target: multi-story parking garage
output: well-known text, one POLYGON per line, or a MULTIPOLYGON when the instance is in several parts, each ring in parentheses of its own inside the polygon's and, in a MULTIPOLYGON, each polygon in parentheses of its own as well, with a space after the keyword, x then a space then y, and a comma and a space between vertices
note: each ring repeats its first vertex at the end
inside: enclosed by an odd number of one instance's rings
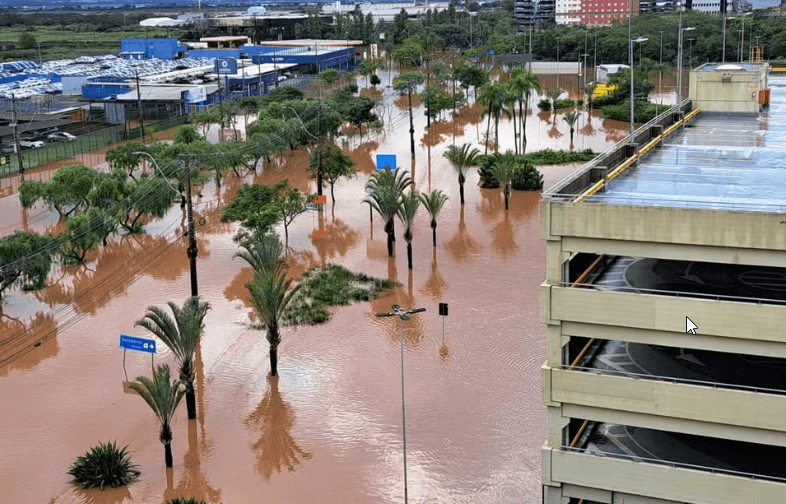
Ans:
POLYGON ((786 80, 771 81, 771 106, 765 114, 723 114, 702 112, 664 138, 643 157, 612 178, 602 159, 544 194, 540 223, 548 252, 547 275, 541 289, 541 316, 547 328, 548 359, 543 368, 543 401, 548 413, 548 435, 542 451, 544 503, 647 503, 731 504, 781 502, 786 492, 786 383, 786 174, 781 161, 786 143, 786 80))

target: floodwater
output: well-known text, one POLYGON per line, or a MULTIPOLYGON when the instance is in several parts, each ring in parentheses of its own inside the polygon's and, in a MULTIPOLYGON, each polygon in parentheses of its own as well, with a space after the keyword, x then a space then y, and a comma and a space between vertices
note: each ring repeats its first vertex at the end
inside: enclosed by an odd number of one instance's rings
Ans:
MULTIPOLYGON (((244 285, 251 277, 231 238, 238 227, 219 222, 220 211, 241 183, 230 174, 220 189, 208 183, 196 198, 199 293, 211 306, 197 362, 198 421, 188 421, 182 405, 174 418, 174 470, 165 471, 157 421, 143 400, 124 391, 124 378, 150 373, 151 357, 130 351, 125 357, 117 345, 120 333, 151 337, 134 325, 148 306, 183 301, 190 294, 183 216, 179 206, 148 226, 146 235, 116 237, 81 266, 56 267, 45 290, 32 293, 13 291, 4 300, 0 329, 0 501, 19 503, 159 503, 176 495, 226 503, 403 503, 402 423, 399 330, 403 330, 406 403, 408 486, 410 502, 490 503, 540 502, 540 450, 545 434, 545 416, 540 403, 540 367, 545 358, 545 332, 538 318, 539 290, 545 267, 545 248, 539 234, 539 193, 514 192, 506 213, 500 190, 480 190, 476 170, 466 181, 466 205, 459 205, 457 178, 442 154, 450 143, 474 142, 484 134, 479 108, 467 107, 453 123, 437 123, 429 135, 417 134, 415 162, 410 163, 407 112, 391 104, 383 131, 345 141, 362 175, 337 184, 335 205, 302 215, 290 226, 288 255, 291 275, 331 261, 374 276, 397 279, 402 285, 378 300, 335 308, 327 324, 284 328, 279 354, 279 378, 270 378, 265 334, 247 327, 252 315, 244 285), (439 219, 437 248, 433 250, 428 216, 422 210, 414 225, 414 270, 408 271, 400 224, 394 259, 387 258, 382 224, 376 215, 370 223, 363 187, 376 152, 396 152, 400 166, 413 172, 414 186, 421 190, 443 189, 450 197, 439 219), (139 481, 123 489, 83 491, 70 484, 66 471, 74 458, 102 440, 127 446, 142 473, 139 481), (427 309, 406 322, 373 316, 394 304, 427 309), (438 316, 439 302, 449 303, 449 317, 438 316)), ((5 179, 0 188, 11 187, 14 193, 0 199, 0 232, 53 229, 57 220, 43 207, 20 211, 15 179, 5 179)), ((286 152, 251 180, 265 184, 287 176, 297 188, 314 190, 314 182, 305 177, 306 152, 286 152)), ((547 124, 535 114, 528 119, 529 150, 569 147, 565 125, 560 118, 547 124), (554 127, 563 135, 547 134, 554 127)), ((626 129, 594 117, 590 121, 595 136, 576 134, 575 147, 602 150, 626 129)), ((547 187, 568 174, 575 166, 543 167, 547 187)), ((504 120, 500 132, 501 149, 512 148, 511 129, 504 120)), ((415 131, 422 132, 426 123, 421 107, 415 110, 415 131)), ((155 364, 175 362, 166 348, 154 357, 155 364)), ((48 178, 44 168, 27 176, 48 178)))

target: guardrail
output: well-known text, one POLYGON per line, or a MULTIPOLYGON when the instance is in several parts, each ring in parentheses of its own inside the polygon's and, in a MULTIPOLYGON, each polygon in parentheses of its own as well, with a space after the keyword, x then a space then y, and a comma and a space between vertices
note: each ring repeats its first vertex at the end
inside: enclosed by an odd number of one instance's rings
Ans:
POLYGON ((763 387, 758 387, 720 382, 715 382, 666 376, 649 374, 620 371, 576 366, 572 366, 564 363, 557 368, 566 371, 586 372, 599 375, 616 376, 680 384, 703 386, 715 389, 722 389, 737 390, 758 393, 763 393, 775 395, 786 395, 786 389, 774 389, 763 387))
POLYGON ((568 282, 560 282, 552 285, 565 287, 603 291, 626 292, 640 294, 646 294, 663 295, 673 297, 678 297, 708 299, 719 301, 732 301, 761 304, 786 305, 786 300, 777 299, 726 295, 722 294, 713 294, 697 292, 675 291, 670 291, 635 287, 631 286, 617 287, 606 285, 599 285, 583 283, 579 284, 568 282))
POLYGON ((575 452, 598 457, 615 458, 627 460, 634 462, 642 462, 660 465, 664 465, 675 468, 689 469, 698 470, 715 474, 722 474, 752 479, 757 479, 773 481, 781 483, 786 483, 786 478, 732 470, 714 467, 693 464, 638 456, 633 455, 591 451, 586 448, 571 448, 568 446, 561 446, 560 449, 567 452, 575 452))

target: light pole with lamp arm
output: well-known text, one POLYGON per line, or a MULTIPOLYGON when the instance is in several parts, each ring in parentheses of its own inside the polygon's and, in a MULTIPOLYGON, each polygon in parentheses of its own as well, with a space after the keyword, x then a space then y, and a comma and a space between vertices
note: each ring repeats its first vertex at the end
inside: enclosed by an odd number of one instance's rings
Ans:
POLYGON ((683 47, 683 32, 688 31, 695 30, 695 27, 690 27, 682 28, 680 20, 679 30, 678 45, 678 75, 677 98, 677 102, 678 112, 681 117, 682 111, 681 107, 682 103, 682 65, 683 53, 682 55, 683 47))
POLYGON ((640 37, 636 39, 630 39, 629 55, 630 63, 630 138, 630 143, 632 151, 632 155, 636 155, 636 147, 634 129, 634 105, 635 101, 634 88, 634 66, 633 47, 634 43, 641 43, 646 41, 649 39, 647 38, 640 37))
POLYGON ((727 20, 734 19, 734 17, 732 16, 728 16, 723 18, 723 37, 722 58, 722 63, 725 63, 726 43, 726 24, 727 20))
POLYGON ((376 313, 376 317, 386 317, 399 316, 400 340, 400 358, 401 380, 402 404, 402 422, 403 444, 404 487, 404 503, 408 504, 407 470, 406 455, 406 431, 405 408, 404 379, 403 339, 403 327, 402 322, 409 319, 409 314, 414 314, 426 311, 426 308, 413 308, 404 312, 399 305, 392 305, 393 312, 376 313))

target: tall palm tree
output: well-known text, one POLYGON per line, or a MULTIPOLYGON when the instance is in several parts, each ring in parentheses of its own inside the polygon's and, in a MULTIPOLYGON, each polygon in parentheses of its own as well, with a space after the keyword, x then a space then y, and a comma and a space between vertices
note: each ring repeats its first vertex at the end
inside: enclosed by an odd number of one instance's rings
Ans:
POLYGON ((526 128, 527 110, 532 92, 538 92, 541 90, 539 79, 532 71, 519 67, 515 67, 511 73, 510 86, 519 94, 519 112, 521 143, 521 153, 525 152, 527 142, 526 135, 526 128))
POLYGON ((515 174, 516 166, 515 162, 510 154, 505 156, 499 156, 495 162, 491 165, 490 170, 492 174, 497 180, 503 189, 505 204, 505 209, 508 210, 509 206, 509 200, 511 188, 511 184, 515 174))
POLYGON ((411 243, 413 238, 412 229, 412 224, 421 202, 419 190, 412 188, 408 194, 404 194, 401 199, 401 204, 398 211, 398 216, 405 228, 404 237, 407 244, 408 269, 413 270, 412 249, 411 243))
POLYGON ((466 175, 470 167, 476 164, 477 156, 480 154, 478 150, 467 143, 459 147, 452 145, 448 146, 442 156, 448 160, 457 174, 460 188, 460 201, 462 205, 465 203, 464 196, 464 183, 466 179, 466 175))
POLYGON ((384 223, 384 229, 387 234, 388 255, 393 256, 395 237, 394 221, 399 209, 404 191, 412 182, 408 171, 401 169, 392 170, 387 166, 382 170, 375 171, 369 178, 366 185, 368 195, 363 201, 369 204, 381 217, 384 223))
POLYGON ((554 117, 554 123, 556 123, 557 107, 557 102, 559 98, 564 92, 563 90, 558 88, 550 91, 549 96, 551 98, 554 117))
POLYGON ((431 220, 431 224, 433 239, 433 247, 436 247, 437 243, 436 239, 437 219, 444 205, 449 198, 443 191, 437 189, 427 194, 420 193, 421 202, 428 213, 431 220))
POLYGON ((279 322, 293 298, 302 285, 297 285, 290 289, 293 279, 287 279, 284 270, 277 271, 271 271, 264 275, 257 272, 254 276, 254 281, 247 286, 251 294, 251 301, 258 314, 260 321, 265 325, 267 333, 266 337, 269 345, 269 356, 272 376, 277 376, 278 347, 281 342, 281 338, 279 322))
POLYGON ((585 85, 584 91, 587 97, 587 104, 588 110, 592 110, 593 100, 593 96, 598 84, 594 82, 590 82, 585 85))
POLYGON ((151 408, 160 422, 160 429, 159 438, 165 449, 165 463, 167 468, 171 468, 173 464, 173 459, 171 447, 172 433, 170 424, 179 404, 186 392, 180 381, 176 379, 170 382, 170 370, 168 365, 159 365, 152 380, 144 376, 138 376, 135 382, 129 383, 128 387, 137 392, 151 408))
POLYGON ((238 257, 243 259, 253 268, 255 272, 264 275, 270 272, 278 272, 284 268, 284 263, 281 259, 283 248, 281 243, 277 236, 270 234, 265 234, 249 243, 241 244, 242 250, 236 253, 234 257, 238 257))
POLYGON ((495 82, 497 83, 487 83, 481 87, 481 94, 476 101, 486 107, 485 113, 488 117, 487 138, 485 153, 488 153, 488 138, 490 131, 491 120, 494 119, 495 129, 495 152, 498 151, 498 127, 499 121, 505 102, 506 89, 503 83, 495 82))
POLYGON ((204 330, 204 318, 210 308, 209 303, 201 301, 198 296, 192 296, 187 299, 181 308, 171 300, 168 304, 174 317, 170 317, 165 309, 154 306, 149 306, 143 319, 137 321, 134 325, 143 327, 155 335, 167 345, 175 356, 180 367, 179 374, 180 381, 185 385, 188 416, 189 419, 196 419, 196 402, 194 386, 195 372, 194 364, 196 349, 204 330))
POLYGON ((579 116, 578 112, 576 110, 572 110, 564 114, 563 121, 567 123, 570 129, 570 144, 572 149, 574 136, 575 127, 577 120, 579 116))
POLYGON ((503 112, 510 117, 513 126, 514 140, 514 151, 517 155, 519 143, 518 141, 519 133, 517 130, 516 109, 516 104, 520 96, 517 89, 509 81, 504 84, 504 91, 502 112, 503 112))

